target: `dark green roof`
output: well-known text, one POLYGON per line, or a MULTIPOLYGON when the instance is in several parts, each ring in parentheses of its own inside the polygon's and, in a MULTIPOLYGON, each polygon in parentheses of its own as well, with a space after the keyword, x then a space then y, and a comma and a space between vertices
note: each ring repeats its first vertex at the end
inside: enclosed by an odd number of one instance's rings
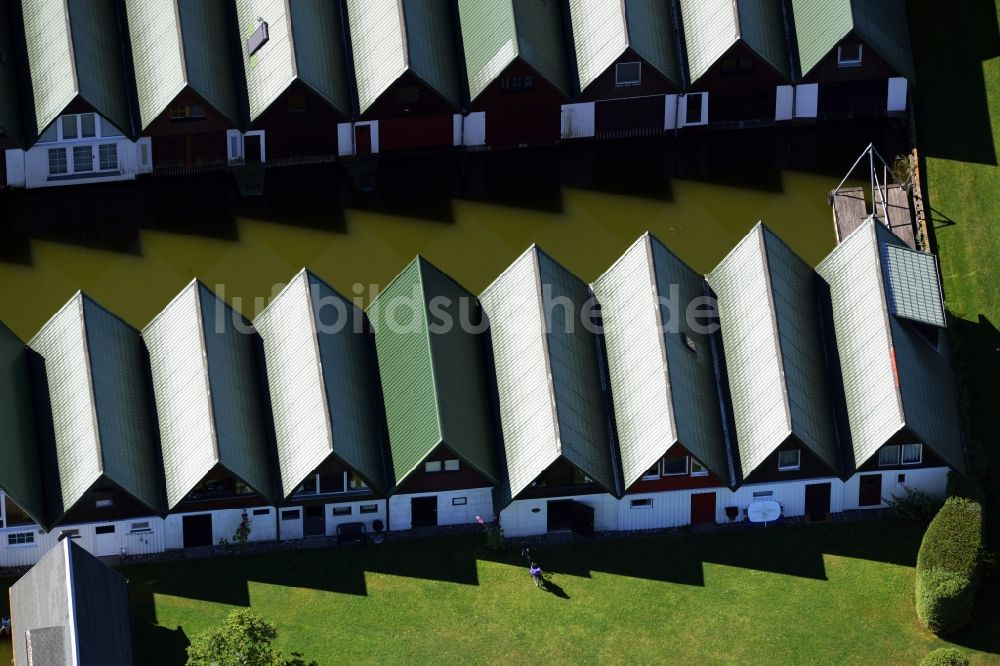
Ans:
POLYGON ((149 352, 165 476, 168 508, 174 508, 215 466, 220 465, 270 501, 274 495, 256 353, 256 335, 249 323, 200 282, 195 279, 142 331, 149 352))
POLYGON ((798 45, 799 64, 802 76, 806 75, 846 37, 852 32, 865 43, 866 47, 873 49, 901 75, 914 79, 914 71, 906 8, 903 0, 791 0, 792 9, 798 45))
POLYGON ((743 478, 747 477, 792 435, 835 474, 840 468, 820 325, 817 279, 813 270, 763 224, 758 223, 708 276, 708 281, 717 298, 723 346, 743 478))
POLYGON ((451 3, 443 2, 384 0, 346 0, 355 78, 360 114, 364 113, 408 70, 456 109, 461 105, 451 3))
POLYGON ((533 245, 484 291, 480 298, 488 321, 497 386, 506 471, 499 490, 501 505, 513 500, 554 463, 564 459, 615 496, 620 494, 603 394, 596 336, 583 327, 580 316, 592 297, 586 284, 533 245))
POLYGON ((236 126, 240 124, 239 104, 233 74, 235 64, 231 58, 229 21, 225 5, 220 2, 125 0, 138 97, 141 129, 145 129, 165 111, 180 92, 189 87, 236 126))
POLYGON ((862 465, 893 437, 904 430, 920 440, 956 470, 965 470, 954 376, 946 348, 936 349, 909 323, 891 314, 884 262, 887 247, 905 249, 905 244, 880 224, 870 220, 844 239, 816 269, 829 286, 836 343, 844 388, 855 467, 862 465))
POLYGON ((135 135, 128 102, 127 84, 123 62, 122 36, 119 30, 117 3, 113 0, 24 0, 22 6, 28 61, 33 92, 35 117, 34 129, 38 136, 78 97, 127 135, 135 135))
POLYGON ((679 0, 685 38, 690 83, 697 82, 736 42, 741 41, 786 78, 791 79, 786 33, 780 3, 770 0, 679 0))
POLYGON ((83 294, 79 292, 45 324, 28 345, 39 355, 43 365, 51 414, 58 481, 52 478, 47 509, 50 523, 57 523, 103 476, 155 513, 163 511, 154 455, 155 439, 145 373, 145 362, 141 339, 137 331, 83 294))
POLYGON ((490 482, 497 482, 496 445, 488 392, 483 342, 481 334, 468 331, 458 323, 475 316, 478 307, 474 296, 423 258, 417 256, 373 301, 367 312, 373 326, 387 420, 395 485, 400 486, 428 455, 443 444, 490 482), (442 326, 445 316, 455 325, 442 326))
POLYGON ((565 43, 559 6, 557 2, 539 2, 535 0, 459 0, 458 8, 470 98, 474 100, 495 81, 516 58, 520 58, 565 95, 570 95, 565 43))
POLYGON ((383 426, 375 370, 374 345, 366 325, 363 311, 304 268, 256 319, 255 325, 263 341, 272 409, 275 425, 280 476, 283 496, 290 496, 308 475, 331 456, 359 473, 371 487, 380 492, 386 491, 380 434, 383 426))
POLYGON ((97 664, 104 666, 129 666, 134 663, 128 589, 125 579, 68 537, 51 549, 25 574, 10 589, 14 666, 44 665, 97 664))
POLYGON ((677 58, 675 33, 669 3, 656 0, 622 0, 618 2, 593 3, 586 0, 569 0, 569 9, 579 86, 582 92, 600 76, 629 48, 660 72, 662 76, 679 86, 681 81, 677 58))
POLYGON ((41 478, 39 468, 40 461, 26 345, 0 322, 0 461, 0 489, 40 525, 47 526, 41 478))
POLYGON ((654 237, 646 233, 606 272, 594 284, 594 291, 600 304, 625 488, 631 486, 662 457, 677 442, 725 483, 730 477, 710 340, 707 335, 694 331, 684 319, 687 306, 705 295, 704 278, 687 266, 654 237))
POLYGON ((20 101, 18 89, 18 78, 15 66, 14 55, 14 50, 11 27, 9 23, 9 13, 5 5, 0 10, 0 54, 4 54, 0 61, 0 135, 5 135, 19 145, 23 140, 20 101))
POLYGON ((345 117, 351 114, 350 88, 348 81, 341 15, 336 1, 320 0, 236 0, 241 50, 246 77, 251 122, 256 120, 298 79, 345 117), (247 38, 258 28, 258 17, 268 24, 269 40, 252 56, 248 55, 247 38))

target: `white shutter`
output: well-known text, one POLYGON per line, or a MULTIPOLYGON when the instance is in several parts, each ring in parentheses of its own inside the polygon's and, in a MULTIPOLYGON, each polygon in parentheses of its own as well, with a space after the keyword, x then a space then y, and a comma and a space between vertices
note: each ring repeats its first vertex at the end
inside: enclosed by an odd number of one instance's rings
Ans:
POLYGON ((152 155, 151 138, 147 137, 142 137, 135 143, 136 157, 136 165, 137 163, 136 173, 143 174, 152 173, 153 169, 152 155))
POLYGON ((464 146, 482 146, 486 145, 486 112, 474 112, 467 115, 464 120, 464 124, 462 141, 464 146))
POLYGON ((461 146, 463 137, 463 118, 462 114, 453 114, 453 146, 461 146))
POLYGON ((887 95, 887 113, 900 113, 905 112, 907 103, 907 79, 903 77, 894 77, 888 79, 887 95))
POLYGON ((229 164, 243 163, 243 157, 244 145, 242 133, 238 130, 227 130, 227 156, 229 164))
POLYGON ((775 121, 791 120, 794 114, 794 88, 790 85, 780 85, 776 87, 775 117, 775 121))
POLYGON ((794 98, 795 99, 794 110, 794 114, 796 118, 817 118, 818 90, 818 84, 813 83, 811 84, 801 84, 796 86, 794 98))
POLYGON ((338 156, 353 155, 355 151, 354 146, 354 140, 353 127, 352 123, 339 123, 337 127, 338 139, 338 156))
POLYGON ((671 130, 678 127, 678 120, 677 116, 678 110, 678 95, 672 94, 665 96, 665 106, 664 129, 667 130, 671 130))
POLYGON ((13 149, 5 151, 6 177, 8 186, 13 187, 25 187, 26 182, 25 169, 25 154, 23 150, 17 149, 13 149))
POLYGON ((595 131, 595 124, 594 119, 595 105, 592 101, 587 103, 567 104, 562 106, 561 121, 561 139, 594 137, 595 131))

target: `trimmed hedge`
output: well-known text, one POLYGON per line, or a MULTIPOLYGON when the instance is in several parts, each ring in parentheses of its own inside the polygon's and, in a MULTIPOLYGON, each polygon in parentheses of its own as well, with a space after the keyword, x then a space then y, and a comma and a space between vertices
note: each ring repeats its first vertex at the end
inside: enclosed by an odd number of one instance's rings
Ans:
POLYGON ((961 650, 953 647, 941 647, 927 654, 920 662, 920 666, 969 666, 969 660, 961 650))
POLYGON ((982 509, 978 503, 967 498, 951 497, 932 521, 924 535, 917 559, 916 590, 916 608, 919 620, 936 634, 950 633, 964 626, 972 618, 976 594, 980 585, 982 538, 982 509))

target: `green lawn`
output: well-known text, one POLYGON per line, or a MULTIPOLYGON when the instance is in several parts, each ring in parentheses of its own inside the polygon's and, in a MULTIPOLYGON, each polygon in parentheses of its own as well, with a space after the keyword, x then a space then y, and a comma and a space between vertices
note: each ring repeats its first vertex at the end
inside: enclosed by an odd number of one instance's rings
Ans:
MULTIPOLYGON (((606 663, 675 661, 679 663, 820 663, 915 664, 924 653, 944 643, 919 626, 912 606, 914 562, 922 531, 919 525, 889 521, 787 527, 697 535, 688 534, 543 548, 539 558, 559 589, 559 595, 535 589, 516 549, 499 557, 486 549, 480 535, 394 543, 349 550, 318 550, 129 567, 122 572, 130 579, 135 635, 141 664, 180 664, 189 638, 223 619, 232 608, 249 605, 277 624, 283 648, 319 665, 343 661, 421 663, 606 663)), ((990 620, 954 639, 980 663, 995 663, 1000 646, 1000 613, 990 612, 990 620)))

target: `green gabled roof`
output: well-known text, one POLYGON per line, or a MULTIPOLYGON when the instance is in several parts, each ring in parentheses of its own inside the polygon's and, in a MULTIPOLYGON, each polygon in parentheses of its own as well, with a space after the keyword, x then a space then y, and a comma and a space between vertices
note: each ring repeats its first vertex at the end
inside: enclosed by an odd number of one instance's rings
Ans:
POLYGON ((274 495, 263 415, 264 407, 259 383, 255 335, 250 324, 199 281, 193 280, 142 332, 149 353, 164 467, 168 508, 172 509, 218 464, 242 480, 266 499, 272 500, 274 495))
POLYGON ((458 7, 470 97, 473 101, 493 83, 516 58, 520 57, 540 75, 565 95, 569 96, 569 81, 564 38, 559 6, 557 2, 538 2, 534 0, 459 0, 458 7))
POLYGON ((20 101, 18 90, 18 76, 15 68, 13 43, 11 27, 9 23, 9 13, 4 5, 0 10, 0 53, 5 55, 0 61, 0 135, 5 135, 18 144, 22 144, 23 136, 20 101))
POLYGON ((47 506, 50 523, 57 523, 103 476, 155 513, 163 512, 154 454, 155 440, 145 373, 145 359, 138 331, 79 292, 47 322, 29 344, 42 360, 52 421, 58 482, 51 484, 47 506))
POLYGON ((725 483, 730 478, 710 341, 707 335, 695 332, 684 319, 689 304, 704 296, 704 278, 686 265, 655 238, 647 233, 631 246, 619 260, 594 283, 594 291, 600 304, 625 488, 631 486, 677 442, 725 483), (696 346, 695 350, 688 348, 685 336, 696 346))
POLYGON ((343 40, 343 28, 338 3, 324 0, 236 0, 241 52, 246 78, 251 121, 255 121, 298 79, 344 116, 349 117, 351 113, 350 89, 347 78, 346 57, 343 40), (247 39, 258 28, 258 17, 268 23, 269 40, 252 56, 248 56, 247 39))
POLYGON ((5 326, 0 322, 0 461, 0 490, 5 493, 37 523, 47 527, 37 438, 27 352, 25 344, 5 326))
POLYGON ((815 456, 837 474, 840 470, 819 318, 819 305, 815 272, 763 224, 758 223, 708 276, 708 281, 718 300, 717 305, 743 478, 747 477, 790 436, 794 436, 815 456))
POLYGON ((23 0, 22 10, 30 75, 33 90, 35 118, 34 130, 38 136, 76 99, 80 98, 127 135, 135 135, 129 108, 126 77, 122 59, 122 36, 119 30, 116 0, 23 0))
POLYGON ((965 469, 960 434, 961 430, 953 373, 946 351, 937 351, 909 325, 890 313, 883 261, 885 246, 904 247, 904 243, 878 223, 870 220, 850 235, 817 267, 817 271, 829 286, 835 337, 846 401, 855 467, 862 465, 896 434, 905 428, 957 470, 965 469))
POLYGON ((383 416, 379 407, 374 351, 370 334, 366 329, 363 311, 304 268, 254 321, 263 342, 272 410, 274 417, 281 488, 284 498, 290 496, 312 472, 331 456, 357 472, 369 486, 383 494, 386 490, 380 434, 383 416))
POLYGON ((502 500, 513 500, 554 463, 562 458, 616 496, 620 493, 608 428, 602 388, 600 363, 594 334, 583 327, 580 317, 591 296, 586 284, 533 245, 487 288, 480 297, 489 326, 498 393, 506 472, 500 491, 502 500))
POLYGON ((787 78, 791 78, 786 35, 780 3, 770 0, 679 0, 685 39, 690 83, 694 83, 710 69, 737 41, 742 41, 762 59, 787 78))
POLYGON ((570 21, 580 90, 584 91, 600 76, 629 48, 660 72, 662 76, 679 85, 681 80, 677 60, 674 32, 668 3, 656 0, 621 0, 617 2, 594 3, 587 0, 569 0, 570 21))
POLYGON ((906 8, 903 0, 791 0, 792 9, 798 45, 799 65, 802 77, 806 75, 844 39, 852 30, 868 47, 873 49, 901 75, 914 79, 914 71, 906 8))
POLYGON ((233 73, 235 63, 231 59, 230 32, 225 4, 218 2, 193 2, 182 0, 125 0, 138 98, 141 128, 145 130, 165 111, 180 92, 188 87, 236 126, 240 124, 239 104, 233 73))
POLYGON ((368 309, 375 340, 389 435, 395 486, 401 485, 439 445, 443 444, 490 482, 497 482, 496 445, 488 392, 484 351, 481 334, 470 331, 459 322, 469 320, 478 309, 474 296, 419 255, 380 292, 368 309), (454 326, 434 326, 443 323, 440 313, 447 314, 454 326))
POLYGON ((457 52, 454 40, 454 29, 450 3, 442 2, 403 2, 399 0, 346 0, 355 79, 360 113, 365 113, 396 80, 409 70, 456 109, 462 105, 456 62, 457 52))

